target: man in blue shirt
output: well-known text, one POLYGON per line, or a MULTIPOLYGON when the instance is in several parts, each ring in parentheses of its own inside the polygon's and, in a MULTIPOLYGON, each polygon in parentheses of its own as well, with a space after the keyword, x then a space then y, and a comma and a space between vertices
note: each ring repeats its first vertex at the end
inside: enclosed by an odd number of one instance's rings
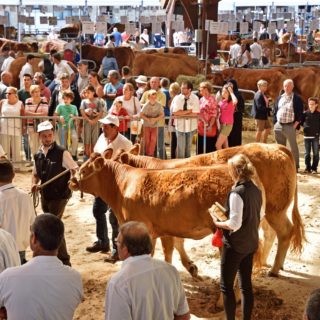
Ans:
POLYGON ((122 39, 121 34, 116 27, 112 29, 114 30, 113 31, 112 35, 114 36, 115 40, 115 47, 119 47, 121 45, 122 41, 122 39))

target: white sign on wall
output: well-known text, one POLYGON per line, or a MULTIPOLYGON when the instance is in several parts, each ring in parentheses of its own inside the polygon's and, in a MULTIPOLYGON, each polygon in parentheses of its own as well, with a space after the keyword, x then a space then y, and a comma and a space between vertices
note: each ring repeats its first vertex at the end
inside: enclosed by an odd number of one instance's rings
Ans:
POLYGON ((311 19, 310 26, 310 30, 314 31, 315 30, 319 28, 319 20, 317 19, 313 19, 312 21, 311 19))
POLYGON ((254 21, 253 24, 253 31, 259 32, 260 31, 260 27, 261 23, 258 21, 254 21))
POLYGON ((270 34, 272 34, 276 33, 276 22, 269 22, 268 29, 268 33, 270 34))
POLYGON ((287 23, 287 32, 294 32, 295 30, 295 24, 293 20, 289 21, 287 23))
POLYGON ((231 31, 236 31, 237 29, 237 25, 236 21, 229 21, 228 23, 228 27, 229 31, 233 32, 231 31))
POLYGON ((108 26, 107 28, 107 22, 96 22, 96 33, 105 34, 107 33, 108 26))
POLYGON ((57 17, 49 17, 49 25, 56 26, 57 24, 57 17))
POLYGON ((210 26, 209 30, 210 34, 219 34, 219 22, 214 21, 210 21, 210 26))
POLYGON ((94 34, 95 32, 95 30, 94 23, 90 21, 82 21, 82 34, 94 34))
POLYGON ((44 16, 41 16, 40 19, 40 24, 48 24, 48 17, 44 16))
POLYGON ((283 18, 286 20, 288 20, 292 19, 292 14, 289 12, 284 12, 283 14, 283 18))
POLYGON ((18 22, 21 23, 26 23, 26 18, 28 18, 24 15, 19 15, 18 18, 18 22))
POLYGON ((121 24, 125 24, 129 22, 128 20, 128 16, 120 16, 120 22, 121 24))
POLYGON ((283 29, 284 27, 284 20, 278 20, 277 23, 277 28, 279 29, 283 29))
POLYGON ((8 17, 6 16, 0 16, 0 24, 5 25, 9 24, 8 23, 8 17))
POLYGON ((100 22, 107 22, 108 20, 108 16, 106 15, 99 15, 98 17, 97 15, 97 20, 95 21, 100 22))
POLYGON ((153 34, 160 33, 162 32, 161 25, 161 23, 157 22, 153 22, 152 25, 152 32, 153 34))
POLYGON ((228 22, 220 22, 219 25, 220 23, 219 28, 219 34, 228 35, 228 22))
POLYGON ((34 17, 26 17, 26 25, 34 25, 34 17))
POLYGON ((249 26, 248 22, 240 22, 240 34, 247 34, 248 32, 249 26))

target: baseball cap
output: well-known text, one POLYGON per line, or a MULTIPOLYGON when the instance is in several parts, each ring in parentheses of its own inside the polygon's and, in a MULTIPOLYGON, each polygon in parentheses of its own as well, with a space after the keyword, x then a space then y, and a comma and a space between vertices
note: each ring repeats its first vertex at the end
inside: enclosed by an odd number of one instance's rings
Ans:
POLYGON ((37 132, 39 133, 43 131, 52 130, 53 130, 53 126, 51 122, 49 121, 45 121, 40 123, 39 123, 37 128, 37 132))
POLYGON ((135 79, 136 83, 144 84, 147 84, 148 80, 146 76, 141 75, 140 74, 136 80, 135 79))
POLYGON ((99 122, 106 125, 107 124, 112 124, 118 127, 119 127, 119 120, 117 116, 108 114, 107 116, 102 119, 99 120, 99 122))

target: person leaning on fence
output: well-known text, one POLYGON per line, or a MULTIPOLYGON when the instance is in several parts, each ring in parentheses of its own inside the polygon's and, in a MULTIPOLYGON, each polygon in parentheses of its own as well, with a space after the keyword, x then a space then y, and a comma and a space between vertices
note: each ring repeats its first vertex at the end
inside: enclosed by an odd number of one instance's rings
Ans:
POLYGON ((198 124, 198 154, 204 154, 204 145, 206 146, 206 153, 215 151, 215 145, 217 138, 217 129, 216 122, 218 113, 218 109, 217 102, 215 98, 212 94, 212 86, 210 82, 206 81, 207 82, 201 82, 199 88, 201 97, 200 102, 200 110, 198 124), (206 138, 206 142, 204 143, 204 135, 206 138))
POLYGON ((220 288, 223 295, 224 308, 227 320, 234 320, 236 311, 236 301, 233 287, 237 272, 239 272, 239 278, 241 282, 242 302, 242 319, 246 320, 250 320, 254 302, 253 290, 251 281, 253 262, 253 256, 258 247, 259 239, 258 232, 260 221, 263 216, 262 207, 262 191, 254 184, 252 180, 255 175, 255 169, 249 159, 245 156, 241 154, 233 157, 228 161, 228 167, 230 175, 235 184, 229 193, 227 198, 226 209, 227 220, 223 222, 218 221, 213 215, 214 222, 216 226, 223 229, 223 244, 221 258, 221 271, 220 288))
POLYGON ((267 144, 267 139, 271 129, 271 125, 268 118, 269 114, 271 110, 269 107, 269 102, 267 97, 265 94, 268 86, 268 82, 264 80, 259 80, 257 84, 258 90, 255 94, 252 109, 252 114, 255 120, 256 130, 256 137, 255 141, 260 142, 262 136, 262 142, 267 144))
MULTIPOLYGON (((53 125, 48 121, 44 121, 38 125, 37 130, 41 144, 39 150, 34 156, 35 162, 35 166, 33 170, 32 183, 31 191, 34 192, 39 191, 39 182, 43 183, 50 180, 67 169, 74 171, 78 169, 78 165, 72 158, 69 152, 57 144, 54 140, 54 134, 53 125)), ((67 185, 70 178, 70 172, 68 172, 58 179, 53 181, 46 186, 40 189, 41 197, 41 205, 43 212, 51 213, 61 219, 66 205, 71 196, 71 192, 67 185)), ((70 257, 67 251, 65 239, 63 238, 61 245, 58 252, 58 258, 66 265, 71 265, 70 261, 70 257)))
POLYGON ((198 123, 197 119, 189 119, 191 118, 195 118, 198 114, 200 110, 199 99, 196 95, 192 93, 193 87, 192 83, 189 81, 184 81, 181 85, 181 94, 178 95, 173 99, 171 108, 172 110, 172 114, 178 118, 174 120, 177 138, 177 158, 186 158, 190 157, 191 153, 192 140, 195 133, 197 129, 198 123))
POLYGON ((140 113, 140 116, 143 120, 144 141, 145 149, 145 154, 148 156, 154 156, 155 149, 157 142, 157 135, 158 126, 161 125, 160 122, 164 117, 163 107, 157 100, 157 91, 153 90, 148 90, 148 101, 143 107, 140 113))
POLYGON ((31 118, 26 120, 28 139, 29 137, 29 143, 32 155, 35 154, 39 147, 39 142, 37 130, 36 126, 39 122, 44 120, 38 119, 32 119, 41 116, 48 116, 48 102, 45 97, 40 97, 40 86, 36 85, 31 85, 30 90, 31 97, 26 100, 25 105, 25 115, 31 118))
POLYGON ((74 98, 74 95, 72 91, 65 91, 62 95, 63 103, 58 105, 55 112, 54 116, 59 116, 58 132, 59 142, 60 145, 71 149, 72 158, 77 161, 77 156, 78 138, 76 130, 76 126, 77 120, 73 119, 73 118, 78 116, 78 112, 75 105, 71 104, 74 98))
POLYGON ((220 129, 218 137, 216 144, 216 148, 217 150, 228 147, 228 137, 232 129, 234 121, 234 113, 235 107, 238 101, 235 95, 234 95, 232 87, 228 84, 223 86, 221 93, 221 101, 218 103, 220 111, 220 116, 219 120, 220 124, 220 129))
POLYGON ((10 233, 13 237, 17 245, 19 252, 21 263, 26 263, 25 252, 29 244, 30 227, 34 220, 35 216, 35 212, 32 199, 26 192, 15 187, 12 183, 15 175, 12 163, 6 159, 0 159, 0 227, 10 233))
POLYGON ((111 278, 106 289, 105 306, 105 320, 132 319, 130 320, 153 319, 169 320, 173 319, 186 320, 190 319, 190 315, 189 308, 184 289, 178 272, 175 267, 166 262, 154 259, 150 255, 152 251, 152 242, 146 225, 141 222, 131 221, 121 225, 117 240, 117 245, 119 254, 119 258, 123 261, 121 270, 111 278))
POLYGON ((23 121, 19 117, 24 115, 24 109, 23 104, 18 98, 17 89, 14 87, 8 87, 6 91, 6 96, 7 98, 0 101, 1 131, 1 144, 8 156, 13 161, 16 168, 20 168, 21 154, 21 137, 26 129, 23 121), (19 118, 12 118, 17 117, 19 118))
MULTIPOLYGON (((6 307, 2 311, 6 310, 6 318, 11 319, 21 319, 72 320, 75 309, 83 301, 83 287, 80 273, 69 267, 64 266, 57 258, 58 249, 64 237, 64 226, 62 221, 53 215, 45 213, 37 216, 31 227, 31 235, 29 239, 30 246, 33 253, 33 258, 28 262, 20 267, 9 268, 0 274, 0 307, 6 307)), ((5 315, 3 312, 0 317, 5 315)))
POLYGON ((90 154, 93 152, 93 148, 97 141, 99 136, 100 126, 98 121, 103 117, 105 107, 105 103, 99 98, 95 96, 95 89, 92 85, 88 85, 85 89, 86 98, 82 100, 81 104, 80 109, 81 114, 84 120, 84 148, 85 160, 89 158, 90 154))

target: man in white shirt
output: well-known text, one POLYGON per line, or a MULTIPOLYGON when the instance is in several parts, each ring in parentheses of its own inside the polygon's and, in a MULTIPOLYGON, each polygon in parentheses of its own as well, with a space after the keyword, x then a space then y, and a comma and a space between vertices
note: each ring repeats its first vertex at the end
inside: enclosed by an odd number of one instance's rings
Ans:
POLYGON ((20 258, 17 246, 15 241, 11 234, 4 230, 5 229, 0 228, 0 273, 6 269, 10 267, 20 266, 21 264, 20 258))
POLYGON ((198 122, 196 118, 199 112, 200 112, 199 99, 196 95, 192 93, 193 86, 191 82, 187 81, 183 81, 181 85, 181 94, 178 95, 173 99, 171 109, 172 107, 172 115, 176 117, 182 117, 184 118, 174 120, 176 129, 177 139, 177 158, 185 158, 190 157, 191 153, 192 138, 198 126, 198 122), (196 119, 189 119, 194 118, 196 119))
POLYGON ((262 49, 261 45, 256 41, 258 41, 257 38, 255 38, 253 39, 254 43, 250 46, 252 57, 252 65, 255 66, 259 66, 262 55, 262 49))
MULTIPOLYGON (((111 262, 113 263, 119 260, 118 255, 116 242, 116 238, 118 234, 118 223, 117 219, 112 211, 104 201, 100 198, 96 197, 93 204, 93 214, 96 221, 96 229, 97 241, 90 246, 86 248, 87 251, 92 253, 97 252, 108 252, 110 249, 108 233, 106 217, 106 213, 109 209, 109 221, 112 227, 112 236, 113 250, 110 258, 105 259, 106 262, 111 262)), ((112 149, 114 154, 118 149, 129 151, 132 146, 131 141, 118 132, 119 128, 119 120, 115 115, 108 114, 105 118, 98 120, 103 126, 103 131, 94 147, 94 152, 102 154, 108 149, 112 149)))
POLYGON ((6 159, 1 159, 0 162, 0 227, 10 233, 15 240, 18 248, 21 260, 21 263, 25 263, 25 251, 29 244, 30 227, 34 220, 35 214, 32 198, 25 192, 15 187, 12 182, 15 175, 12 163, 6 159))
POLYGON ((105 320, 131 319, 132 320, 148 319, 157 320, 169 320, 173 319, 186 320, 190 319, 189 309, 183 286, 180 279, 178 271, 171 265, 165 262, 154 259, 150 256, 152 249, 152 242, 146 226, 141 222, 131 221, 121 225, 117 241, 119 256, 123 263, 120 271, 112 277, 108 284, 106 292, 105 313, 105 320))
POLYGON ((140 36, 140 43, 144 44, 146 46, 144 47, 148 47, 150 43, 149 35, 148 33, 148 29, 144 29, 142 34, 140 36))
POLYGON ((15 52, 12 50, 10 50, 9 53, 9 55, 4 61, 1 68, 1 72, 5 71, 9 71, 10 66, 11 64, 15 59, 15 52))
POLYGON ((27 263, 20 267, 9 268, 0 274, 0 306, 5 307, 8 319, 21 319, 72 320, 75 309, 83 301, 83 288, 80 273, 73 269, 62 264, 57 257, 57 253, 61 242, 64 237, 64 226, 62 221, 52 214, 41 214, 35 220, 31 228, 30 246, 33 252, 33 258, 27 263))
POLYGON ((236 65, 238 61, 238 57, 241 56, 241 40, 239 37, 236 41, 236 43, 234 45, 230 46, 229 57, 229 61, 232 66, 236 65))
MULTIPOLYGON (((78 169, 78 165, 72 158, 70 153, 54 141, 54 133, 52 124, 48 121, 44 121, 39 124, 37 130, 41 144, 41 145, 38 151, 34 156, 35 164, 33 171, 31 192, 39 190, 38 182, 44 183, 61 173, 66 172, 60 178, 55 180, 44 187, 40 189, 41 197, 41 205, 43 212, 50 213, 61 219, 65 208, 71 196, 71 192, 68 187, 68 183, 70 178, 70 171, 74 171, 78 169)), ((67 249, 65 240, 63 237, 58 253, 58 258, 66 265, 71 266, 70 259, 67 249)))
POLYGON ((21 70, 19 75, 20 81, 20 89, 24 89, 24 87, 23 76, 26 74, 30 74, 33 78, 34 73, 32 63, 33 59, 35 58, 34 55, 30 54, 28 54, 26 60, 26 64, 24 64, 21 70))

